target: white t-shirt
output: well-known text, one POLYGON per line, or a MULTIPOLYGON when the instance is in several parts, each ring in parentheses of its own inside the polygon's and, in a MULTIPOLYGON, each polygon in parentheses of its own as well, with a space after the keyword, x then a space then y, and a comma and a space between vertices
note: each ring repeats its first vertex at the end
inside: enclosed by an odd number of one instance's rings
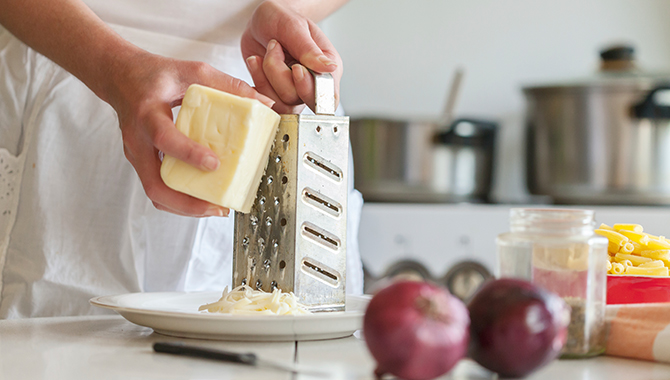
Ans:
MULTIPOLYGON (((134 170, 123 154, 121 134, 115 112, 78 80, 46 58, 29 48, 0 27, 0 318, 11 318, 104 313, 87 304, 93 296, 144 291, 176 291, 221 290, 231 282, 233 218, 187 218, 156 210, 148 199, 134 170)), ((250 81, 239 48, 240 36, 258 1, 252 0, 162 0, 124 1, 88 0, 87 4, 106 22, 125 38, 146 50, 175 58, 204 61, 226 73, 250 81)), ((362 198, 352 187, 349 198, 347 293, 359 294, 362 290, 362 270, 357 243, 357 234, 362 198)))

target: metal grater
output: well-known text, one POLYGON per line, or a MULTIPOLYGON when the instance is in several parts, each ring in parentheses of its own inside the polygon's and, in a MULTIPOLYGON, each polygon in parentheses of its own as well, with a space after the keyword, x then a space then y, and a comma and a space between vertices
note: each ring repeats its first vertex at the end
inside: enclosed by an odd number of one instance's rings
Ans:
POLYGON ((282 115, 266 168, 259 187, 257 197, 249 214, 235 213, 235 229, 233 261, 233 286, 245 285, 268 292, 278 288, 286 292, 294 292, 301 302, 313 311, 342 311, 345 306, 346 260, 346 240, 347 222, 349 117, 335 117, 334 80, 330 74, 314 74, 315 84, 316 115, 282 115))

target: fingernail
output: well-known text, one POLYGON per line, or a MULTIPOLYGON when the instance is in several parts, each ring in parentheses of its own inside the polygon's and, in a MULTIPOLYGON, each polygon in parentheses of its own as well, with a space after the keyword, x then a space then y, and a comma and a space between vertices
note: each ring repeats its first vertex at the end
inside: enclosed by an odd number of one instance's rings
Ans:
POLYGON ((325 56, 322 56, 317 59, 326 66, 337 66, 337 65, 334 61, 330 59, 325 56))
POLYGON ((250 70, 252 71, 256 71, 258 68, 258 64, 256 58, 258 57, 254 56, 249 56, 246 60, 247 65, 250 70))
POLYGON ((260 101, 266 105, 271 108, 275 103, 275 101, 268 97, 262 94, 258 93, 257 92, 256 98, 260 101))
POLYGON ((213 171, 217 169, 219 165, 219 161, 217 157, 211 156, 207 156, 203 161, 203 166, 207 169, 211 171, 213 171))
POLYGON ((273 39, 271 40, 270 40, 267 46, 267 50, 269 51, 274 49, 277 44, 277 41, 273 39))
POLYGON ((297 64, 292 67, 292 68, 296 68, 296 70, 294 70, 295 75, 295 79, 299 80, 297 81, 302 81, 305 75, 305 73, 306 69, 301 65, 297 64))
POLYGON ((211 205, 206 211, 204 214, 206 216, 220 216, 218 217, 228 216, 229 210, 215 205, 211 205))

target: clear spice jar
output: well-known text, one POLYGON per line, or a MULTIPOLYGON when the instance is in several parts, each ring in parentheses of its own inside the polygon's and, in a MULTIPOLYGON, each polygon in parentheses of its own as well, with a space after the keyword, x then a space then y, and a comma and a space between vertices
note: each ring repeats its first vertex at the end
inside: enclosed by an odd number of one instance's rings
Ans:
POLYGON ((510 210, 510 232, 499 235, 497 239, 497 246, 500 276, 526 279, 562 297, 571 308, 571 319, 568 329, 568 338, 562 352, 563 358, 576 358, 596 356, 604 352, 606 340, 605 322, 607 239, 594 234, 595 220, 593 210, 557 209, 518 209, 510 210))

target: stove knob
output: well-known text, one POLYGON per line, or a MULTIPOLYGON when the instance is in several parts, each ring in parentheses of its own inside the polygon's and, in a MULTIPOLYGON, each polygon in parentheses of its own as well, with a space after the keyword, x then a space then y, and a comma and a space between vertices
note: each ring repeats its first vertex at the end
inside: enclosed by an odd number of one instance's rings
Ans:
POLYGON ((434 281, 429 271, 419 262, 411 260, 404 260, 395 263, 389 267, 383 275, 376 279, 366 278, 365 287, 365 294, 375 294, 377 291, 395 281, 434 281))
POLYGON ((472 261, 465 261, 459 263, 452 267, 440 282, 449 289, 450 293, 467 303, 474 295, 484 283, 493 277, 489 271, 480 263, 472 261))

